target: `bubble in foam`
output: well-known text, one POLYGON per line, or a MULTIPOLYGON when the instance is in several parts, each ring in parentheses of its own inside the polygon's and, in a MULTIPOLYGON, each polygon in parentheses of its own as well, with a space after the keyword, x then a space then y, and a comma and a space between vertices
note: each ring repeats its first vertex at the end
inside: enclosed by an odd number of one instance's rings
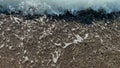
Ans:
POLYGON ((119 8, 120 4, 120 0, 73 0, 75 1, 71 0, 0 0, 0 11, 5 12, 3 11, 16 12, 20 11, 24 14, 41 14, 39 15, 48 14, 55 14, 59 15, 60 14, 64 14, 65 11, 70 11, 68 12, 74 13, 78 11, 85 10, 89 8, 93 9, 93 10, 97 11, 101 8, 105 10, 105 11, 109 13, 111 12, 115 12, 120 11, 120 6, 119 8))

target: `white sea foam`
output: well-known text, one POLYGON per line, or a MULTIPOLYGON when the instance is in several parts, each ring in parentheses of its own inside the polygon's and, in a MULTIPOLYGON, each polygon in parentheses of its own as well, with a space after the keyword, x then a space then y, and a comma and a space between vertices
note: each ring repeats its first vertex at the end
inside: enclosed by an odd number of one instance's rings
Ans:
POLYGON ((85 10, 89 8, 91 8, 96 11, 100 9, 101 8, 103 8, 106 12, 111 13, 109 12, 120 11, 120 0, 0 0, 0 11, 11 11, 9 12, 13 11, 14 12, 21 11, 25 14, 30 14, 28 13, 33 14, 59 14, 57 15, 62 14, 64 14, 65 11, 70 11, 72 13, 76 13, 76 12, 81 10, 85 10))

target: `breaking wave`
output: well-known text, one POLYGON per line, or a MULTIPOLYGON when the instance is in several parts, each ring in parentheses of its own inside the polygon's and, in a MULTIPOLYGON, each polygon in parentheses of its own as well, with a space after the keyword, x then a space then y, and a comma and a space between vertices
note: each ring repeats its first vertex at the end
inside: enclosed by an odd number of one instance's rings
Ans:
POLYGON ((54 14, 56 15, 63 14, 67 11, 68 11, 72 14, 76 14, 79 11, 89 9, 89 8, 95 11, 99 11, 100 9, 104 9, 106 13, 116 12, 120 11, 120 0, 0 0, 0 12, 7 12, 11 13, 12 12, 19 13, 21 12, 23 14, 33 14, 31 15, 36 14, 42 15, 47 14, 54 14))

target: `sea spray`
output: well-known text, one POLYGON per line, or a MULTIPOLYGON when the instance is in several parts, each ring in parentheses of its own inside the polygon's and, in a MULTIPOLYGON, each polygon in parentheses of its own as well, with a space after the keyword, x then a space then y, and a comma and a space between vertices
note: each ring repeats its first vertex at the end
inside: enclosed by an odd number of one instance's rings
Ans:
POLYGON ((0 10, 1 12, 5 12, 6 11, 10 13, 13 12, 18 13, 20 12, 24 14, 30 14, 32 15, 37 14, 41 15, 48 14, 57 14, 55 15, 63 14, 67 11, 68 11, 73 14, 75 14, 79 11, 84 10, 91 8, 93 10, 97 11, 102 8, 103 9, 108 13, 115 12, 116 12, 120 11, 120 0, 0 0, 0 10))

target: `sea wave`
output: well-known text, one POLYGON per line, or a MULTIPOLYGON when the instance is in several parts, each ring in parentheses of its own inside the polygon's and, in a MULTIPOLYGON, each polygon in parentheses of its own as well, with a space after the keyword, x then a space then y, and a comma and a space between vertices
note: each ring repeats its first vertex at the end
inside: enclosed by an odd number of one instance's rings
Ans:
POLYGON ((5 12, 6 11, 10 13, 12 12, 19 13, 17 12, 22 12, 24 14, 38 14, 42 15, 47 14, 57 14, 55 15, 63 14, 67 11, 68 11, 73 14, 75 14, 79 11, 88 9, 90 8, 96 11, 100 10, 98 9, 103 9, 108 13, 120 11, 120 0, 0 0, 0 10, 1 12, 5 12))

